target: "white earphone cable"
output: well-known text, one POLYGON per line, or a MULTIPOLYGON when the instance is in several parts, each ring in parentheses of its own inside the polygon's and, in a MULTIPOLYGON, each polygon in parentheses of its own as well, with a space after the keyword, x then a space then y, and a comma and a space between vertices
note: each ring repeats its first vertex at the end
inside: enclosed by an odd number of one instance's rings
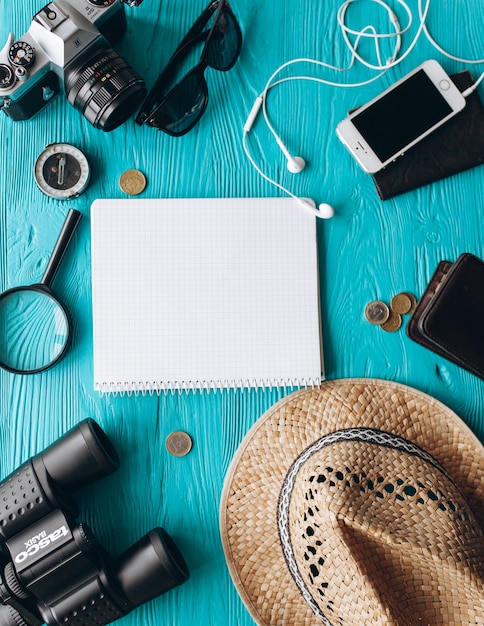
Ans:
MULTIPOLYGON (((286 157, 290 159, 291 155, 269 119, 267 108, 267 97, 270 90, 284 83, 292 81, 311 81, 334 87, 353 88, 367 85, 379 79, 391 68, 402 62, 410 53, 416 45, 423 33, 432 46, 442 54, 458 62, 469 64, 477 64, 484 63, 484 59, 469 60, 453 55, 442 48, 431 35, 427 27, 426 22, 432 0, 418 0, 419 25, 412 40, 404 52, 400 54, 403 35, 409 31, 413 23, 413 14, 405 0, 396 0, 406 14, 407 22, 404 28, 401 27, 397 15, 384 0, 366 0, 377 4, 384 8, 395 31, 380 33, 370 24, 358 30, 350 28, 346 22, 349 6, 361 0, 347 0, 338 8, 337 21, 345 43, 351 54, 350 61, 347 67, 341 68, 316 59, 306 58, 298 58, 287 61, 277 68, 270 76, 263 90, 256 100, 244 126, 243 139, 243 146, 245 154, 258 173, 265 179, 304 205, 320 218, 321 214, 284 187, 263 173, 249 153, 247 142, 247 136, 250 131, 260 109, 262 108, 265 123, 286 157), (286 69, 297 64, 311 65, 345 73, 354 67, 356 61, 379 73, 371 78, 355 83, 343 83, 314 76, 301 75, 276 78, 286 69), (359 54, 358 47, 362 38, 374 40, 377 64, 369 62, 359 54), (395 39, 391 57, 383 64, 380 40, 395 39), (355 38, 354 42, 350 42, 350 35, 355 38)), ((473 84, 462 93, 467 98, 477 87, 484 78, 484 71, 473 84)))
POLYGON ((297 196, 263 172, 256 163, 252 156, 251 156, 247 146, 247 137, 248 131, 244 131, 242 141, 245 154, 252 165, 261 176, 261 177, 278 188, 298 202, 302 207, 312 215, 316 217, 326 219, 333 216, 324 213, 313 206, 307 201, 297 196))

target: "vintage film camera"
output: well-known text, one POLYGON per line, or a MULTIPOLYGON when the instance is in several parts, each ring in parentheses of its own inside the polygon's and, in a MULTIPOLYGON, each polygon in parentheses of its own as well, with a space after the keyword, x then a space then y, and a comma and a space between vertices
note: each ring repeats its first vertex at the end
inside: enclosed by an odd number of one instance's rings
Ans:
POLYGON ((29 119, 40 110, 59 92, 62 85, 69 102, 83 114, 94 127, 107 131, 113 130, 132 116, 140 105, 147 91, 143 79, 111 48, 124 34, 127 26, 124 3, 138 6, 143 0, 55 0, 48 4, 35 15, 28 31, 16 42, 12 34, 0 54, 0 106, 7 115, 16 121, 29 119))
POLYGON ((78 511, 71 492, 112 472, 119 467, 118 457, 105 433, 93 419, 85 419, 42 452, 31 458, 4 480, 0 486, 1 497, 0 510, 0 626, 39 626, 44 623, 50 625, 102 626, 125 615, 136 607, 184 582, 189 576, 186 563, 171 537, 161 528, 155 528, 114 560, 107 553, 95 540, 93 534, 85 524, 75 522, 78 511))

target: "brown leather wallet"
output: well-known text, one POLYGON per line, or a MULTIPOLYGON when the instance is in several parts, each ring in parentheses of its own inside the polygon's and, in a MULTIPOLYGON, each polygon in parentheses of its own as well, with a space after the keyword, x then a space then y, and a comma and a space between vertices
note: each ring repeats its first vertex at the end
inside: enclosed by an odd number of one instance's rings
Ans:
POLYGON ((453 263, 444 260, 437 267, 407 325, 407 335, 413 340, 478 376, 484 379, 484 261, 469 253, 464 253, 453 263))

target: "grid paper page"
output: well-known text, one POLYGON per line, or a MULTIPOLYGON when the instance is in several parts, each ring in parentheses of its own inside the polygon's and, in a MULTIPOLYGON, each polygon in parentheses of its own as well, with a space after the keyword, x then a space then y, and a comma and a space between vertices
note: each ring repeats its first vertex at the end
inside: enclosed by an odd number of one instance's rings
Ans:
POLYGON ((291 199, 237 199, 96 200, 91 207, 93 323, 94 341, 94 387, 103 392, 246 387, 302 386, 320 384, 322 373, 317 247, 315 218, 304 211, 291 199))

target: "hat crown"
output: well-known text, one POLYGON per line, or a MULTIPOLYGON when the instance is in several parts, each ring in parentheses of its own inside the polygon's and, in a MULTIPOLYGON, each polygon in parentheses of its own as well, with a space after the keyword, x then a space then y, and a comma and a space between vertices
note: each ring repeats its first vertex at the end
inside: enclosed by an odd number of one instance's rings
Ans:
MULTIPOLYGON (((419 607, 416 624, 452 623, 454 612, 461 598, 475 593, 480 609, 480 617, 484 620, 482 591, 484 587, 484 542, 482 532, 465 500, 444 470, 429 454, 410 442, 389 433, 367 428, 356 428, 331 433, 318 440, 302 452, 292 465, 283 483, 278 506, 278 524, 282 547, 288 567, 303 597, 320 620, 326 625, 366 623, 372 615, 372 623, 411 624, 415 606, 419 607)), ((463 616, 462 623, 468 623, 468 616, 463 616)))
MULTIPOLYGON (((297 459, 323 437, 345 429, 364 428, 395 435, 429 453, 418 461, 426 470, 413 475, 406 466, 393 473, 384 465, 381 484, 363 465, 345 463, 343 454, 336 454, 331 463, 321 462, 317 470, 309 464, 302 469, 287 506, 300 528, 291 531, 294 555, 306 580, 299 575, 327 621, 333 626, 361 624, 379 626, 458 626, 484 624, 484 590, 479 553, 483 554, 481 531, 475 528, 474 518, 463 508, 463 533, 456 532, 456 521, 447 521, 457 504, 469 505, 480 528, 484 530, 484 446, 462 420, 448 407, 421 391, 390 381, 371 379, 344 379, 324 382, 319 388, 297 391, 285 397, 267 411, 246 435, 229 467, 222 495, 220 513, 222 543, 232 580, 257 626, 314 626, 320 623, 289 569, 282 548, 282 536, 278 522, 278 508, 284 500, 280 488, 297 459), (326 485, 328 502, 324 519, 311 522, 314 532, 326 527, 335 539, 327 554, 311 553, 312 543, 300 539, 308 527, 303 514, 309 515, 309 475, 320 476, 327 466, 334 470, 326 485), (428 520, 416 506, 422 496, 425 512, 434 506, 436 530, 425 539, 418 535, 427 533, 428 520), (352 497, 365 523, 358 526, 343 506, 349 509, 352 497), (392 584, 409 594, 400 605, 406 609, 399 612, 392 584), (346 594, 344 607, 336 604, 334 587, 346 594), (359 594, 368 602, 368 613, 358 608, 359 594), (378 525, 370 523, 379 506, 378 525), (445 524, 450 525, 450 539, 446 539, 445 524), (427 484, 428 474, 435 474, 435 480, 427 484), (405 508, 402 514, 397 511, 396 503, 405 508), (302 504, 299 513, 295 507, 298 499, 302 504), (337 497, 342 500, 338 516, 337 497), (474 531, 476 552, 472 552, 474 531), (348 605, 357 616, 353 620, 348 605), (407 522, 400 529, 401 517, 407 522)), ((407 449, 397 455, 401 458, 412 453, 407 449)), ((314 533, 314 542, 323 540, 314 533)))

